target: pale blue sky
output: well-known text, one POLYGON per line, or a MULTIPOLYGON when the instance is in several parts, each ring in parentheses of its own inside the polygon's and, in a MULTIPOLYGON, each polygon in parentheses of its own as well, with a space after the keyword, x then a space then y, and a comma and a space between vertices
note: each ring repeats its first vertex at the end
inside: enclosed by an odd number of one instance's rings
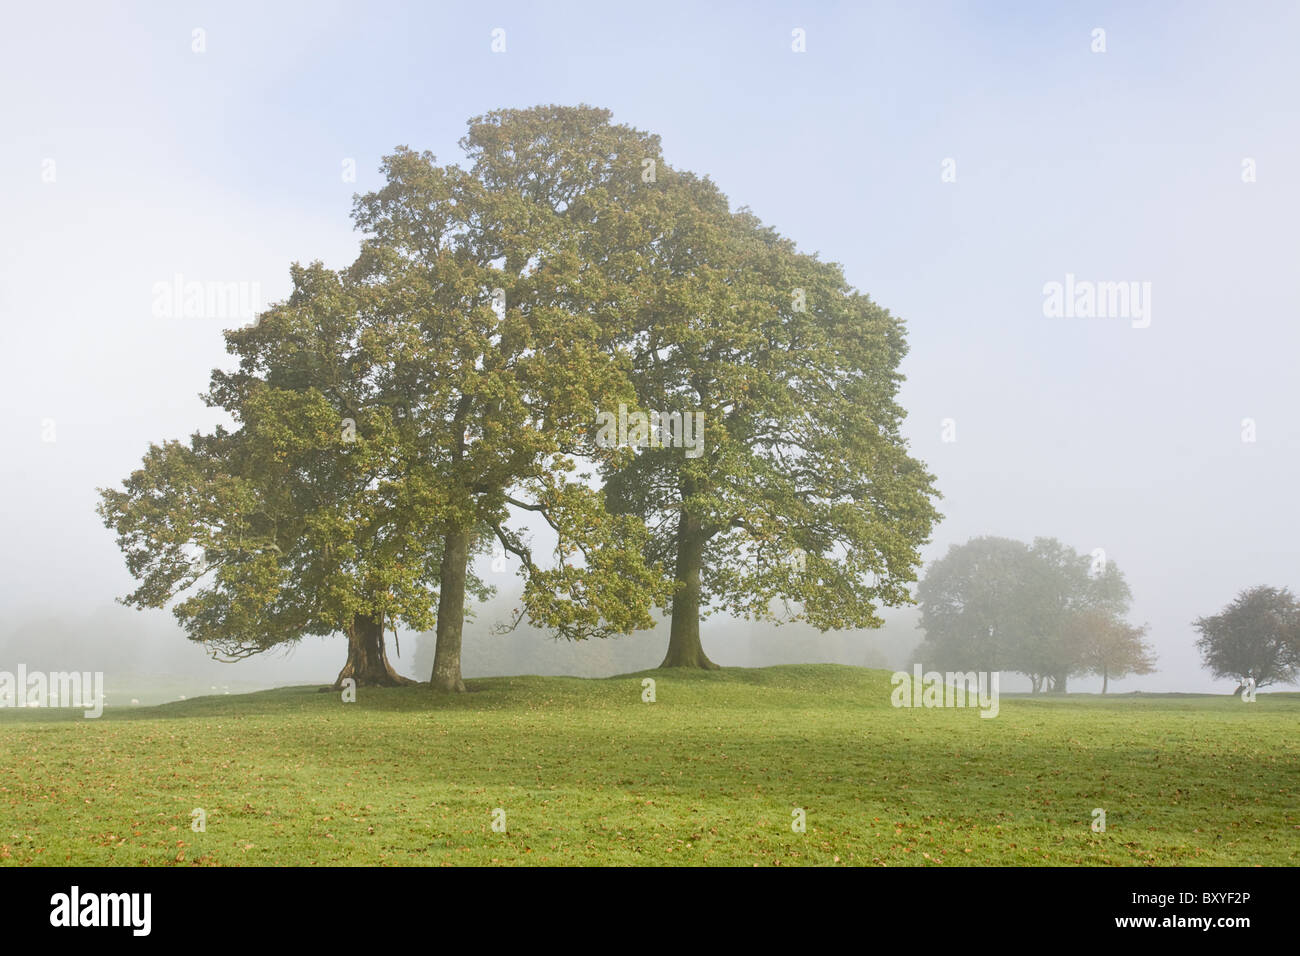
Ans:
POLYGON ((348 218, 352 192, 374 185, 379 158, 400 143, 455 161, 467 118, 494 108, 584 102, 612 109, 617 119, 661 134, 669 162, 711 176, 729 196, 810 250, 843 264, 851 281, 909 323, 904 400, 913 450, 938 474, 945 516, 927 558, 973 535, 1056 536, 1085 552, 1101 546, 1125 570, 1136 595, 1134 618, 1150 622, 1163 670, 1118 689, 1212 689, 1191 648, 1191 618, 1216 611, 1241 588, 1261 582, 1300 589, 1300 523, 1294 497, 1300 470, 1300 391, 1292 374, 1300 348, 1300 232, 1299 4, 898 4, 429 4, 42 4, 7 11, 0 37, 0 305, 8 362, 1 390, 5 551, 1 603, 7 612, 44 601, 97 606, 127 589, 120 556, 93 512, 96 486, 120 481, 152 440, 183 436, 211 418, 195 397, 224 356, 218 321, 154 318, 152 285, 172 278, 259 283, 267 300, 284 294, 291 260, 347 264, 357 243, 348 218), (1046 319, 1041 287, 1070 273, 1085 280, 1151 282, 1152 325, 1137 330, 1125 319, 1046 319), (506 30, 506 53, 491 53, 491 30, 506 30), (807 53, 791 52, 792 29, 806 30, 807 53), (341 163, 355 158, 359 181, 342 182, 341 163), (1241 441, 1241 419, 1256 420, 1257 441, 1241 441), (941 442, 942 419, 955 419, 957 441, 941 442), (1106 30, 1106 52, 1091 52, 1093 28, 1106 30), (956 160, 956 182, 941 182, 943 159, 956 160), (1256 161, 1257 182, 1242 183, 1244 158, 1256 161), (205 30, 206 53, 192 52, 192 29, 205 30), (45 418, 56 421, 56 442, 41 441, 45 418))

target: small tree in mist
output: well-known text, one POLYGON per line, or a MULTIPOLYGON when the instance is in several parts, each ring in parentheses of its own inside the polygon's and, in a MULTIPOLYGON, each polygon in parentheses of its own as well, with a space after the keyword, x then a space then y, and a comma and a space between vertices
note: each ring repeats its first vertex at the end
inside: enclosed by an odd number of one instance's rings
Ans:
POLYGON ((1066 624, 1066 641, 1080 673, 1093 674, 1102 677, 1102 695, 1107 693, 1110 679, 1121 679, 1132 674, 1149 674, 1155 672, 1155 655, 1150 645, 1144 639, 1147 628, 1128 624, 1106 611, 1087 610, 1073 614, 1066 624))
POLYGON ((1300 605, 1289 589, 1264 586, 1244 590, 1217 615, 1198 618, 1192 625, 1201 634, 1196 643, 1205 666, 1217 678, 1232 678, 1242 683, 1252 678, 1257 687, 1294 681, 1300 669, 1300 656, 1296 653, 1300 640, 1300 605))

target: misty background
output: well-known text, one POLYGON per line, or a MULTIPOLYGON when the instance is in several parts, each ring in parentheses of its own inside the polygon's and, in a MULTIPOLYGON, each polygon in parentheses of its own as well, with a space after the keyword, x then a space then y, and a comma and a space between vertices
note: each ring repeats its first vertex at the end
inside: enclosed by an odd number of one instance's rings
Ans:
MULTIPOLYGON (((1149 624, 1159 672, 1112 683, 1113 690, 1231 691, 1200 668, 1191 623, 1255 584, 1300 588, 1298 309, 1300 112, 1294 56, 1296 4, 1081 4, 1066 12, 1028 4, 659 4, 614 10, 603 4, 446 4, 407 10, 395 4, 139 4, 119 7, 52 3, 6 10, 0 40, 0 311, 7 363, 0 390, 4 551, 0 554, 0 668, 106 670, 110 705, 123 703, 113 677, 167 696, 334 679, 347 653, 341 635, 229 666, 210 661, 164 611, 136 612, 113 603, 133 587, 111 534, 95 516, 96 488, 116 485, 137 466, 148 443, 184 437, 219 420, 199 399, 213 367, 230 367, 220 330, 251 320, 155 315, 159 282, 243 283, 264 305, 288 294, 291 261, 350 264, 361 237, 350 228, 351 196, 379 185, 378 160, 401 143, 456 162, 467 119, 496 108, 585 103, 612 109, 614 120, 661 134, 668 163, 712 177, 726 194, 808 250, 843 264, 848 279, 908 323, 904 434, 945 495, 927 563, 973 536, 1055 537, 1085 554, 1099 548, 1124 571, 1135 596, 1130 620, 1149 624), (1151 283, 1150 327, 1121 318, 1045 318, 1042 287, 1072 274, 1082 280, 1151 283), (806 52, 792 51, 793 30, 805 30, 806 52)), ((590 645, 562 645, 530 629, 493 637, 518 578, 481 561, 478 572, 502 590, 466 627, 464 675, 520 673, 606 675, 657 666, 666 648, 666 628, 590 645)), ((920 638, 914 608, 887 612, 884 630, 830 633, 709 618, 701 625, 705 650, 718 664, 752 666, 813 660, 902 669, 920 638)), ((397 670, 427 680, 418 637, 401 633, 397 670)), ((1073 678, 1071 690, 1097 691, 1101 679, 1073 678)))

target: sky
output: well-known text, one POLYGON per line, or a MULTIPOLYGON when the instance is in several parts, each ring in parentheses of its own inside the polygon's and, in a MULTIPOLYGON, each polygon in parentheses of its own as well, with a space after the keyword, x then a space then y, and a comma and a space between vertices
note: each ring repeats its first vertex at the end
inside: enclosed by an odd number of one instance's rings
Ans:
POLYGON ((199 399, 212 367, 229 366, 220 329, 248 320, 168 314, 165 291, 176 280, 236 284, 264 304, 287 294, 291 262, 347 266, 359 245, 349 217, 353 193, 377 186, 380 158, 402 144, 457 162, 467 119, 496 108, 585 103, 611 109, 615 120, 660 134, 669 163, 702 174, 806 250, 842 264, 851 283, 907 322, 906 437, 944 495, 927 562, 975 535, 1050 536, 1118 563, 1134 592, 1133 620, 1149 624, 1160 673, 1117 683, 1116 690, 1228 690, 1199 667, 1191 623, 1255 584, 1300 588, 1300 426, 1295 364, 1300 351, 1300 183, 1300 5, 945 3, 570 4, 540 3, 34 4, 8 8, 0 43, 0 319, 7 362, 0 390, 4 551, 0 555, 0 610, 10 619, 106 606, 132 586, 112 537, 95 514, 96 490, 125 478, 151 441, 184 437, 216 420, 199 399), (1048 314, 1046 285, 1135 282, 1144 308, 1097 316, 1048 314))

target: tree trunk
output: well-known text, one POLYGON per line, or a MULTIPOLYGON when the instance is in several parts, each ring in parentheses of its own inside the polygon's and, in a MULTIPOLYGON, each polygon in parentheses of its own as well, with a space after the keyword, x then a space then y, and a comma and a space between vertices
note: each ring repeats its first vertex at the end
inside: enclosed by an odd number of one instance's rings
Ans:
POLYGON ((349 645, 347 661, 337 677, 333 690, 342 689, 344 679, 352 678, 358 686, 396 686, 416 683, 394 671, 386 656, 384 630, 382 617, 357 615, 347 630, 349 645))
POLYGON ((1062 694, 1066 693, 1067 676, 1063 674, 1061 675, 1057 675, 1053 678, 1052 687, 1052 692, 1062 694))
POLYGON ((447 534, 440 569, 440 588, 437 618, 435 656, 430 683, 433 690, 464 693, 466 689, 461 674, 461 656, 464 620, 465 592, 469 546, 469 532, 465 529, 454 529, 447 534))
POLYGON ((689 667, 707 669, 720 669, 704 653, 700 638, 699 618, 701 585, 700 581, 705 541, 698 518, 683 512, 678 531, 676 573, 676 588, 673 596, 669 645, 666 656, 660 667, 689 667))
POLYGON ((1104 695, 1107 693, 1108 681, 1108 669, 1104 665, 1103 670, 1103 685, 1101 693, 1104 695))

